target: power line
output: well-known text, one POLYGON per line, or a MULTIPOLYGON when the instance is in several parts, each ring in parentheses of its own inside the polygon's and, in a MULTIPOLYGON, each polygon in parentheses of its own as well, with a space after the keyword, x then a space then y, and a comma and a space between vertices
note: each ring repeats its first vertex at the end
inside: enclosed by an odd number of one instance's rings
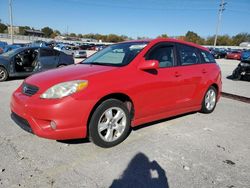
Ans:
POLYGON ((214 46, 216 46, 217 40, 219 29, 221 22, 222 14, 224 10, 225 12, 225 6, 227 3, 223 1, 225 0, 221 0, 221 2, 218 15, 218 20, 216 29, 216 33, 214 42, 214 46))

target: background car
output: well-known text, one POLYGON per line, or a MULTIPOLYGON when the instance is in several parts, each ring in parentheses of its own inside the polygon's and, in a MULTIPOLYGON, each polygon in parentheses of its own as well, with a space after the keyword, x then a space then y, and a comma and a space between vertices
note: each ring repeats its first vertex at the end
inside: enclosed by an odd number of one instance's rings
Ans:
POLYGON ((7 42, 4 42, 0 41, 0 54, 3 53, 3 49, 7 44, 8 46, 7 42))
POLYGON ((3 53, 5 53, 14 49, 22 47, 20 46, 22 45, 17 45, 13 44, 15 45, 6 45, 3 49, 3 53))
POLYGON ((240 60, 241 58, 241 53, 243 53, 239 50, 232 50, 228 52, 225 57, 227 59, 231 59, 240 60))
POLYGON ((244 62, 250 62, 250 50, 246 50, 242 52, 241 57, 241 61, 244 62))
POLYGON ((220 59, 221 58, 225 58, 225 57, 227 53, 228 52, 224 49, 220 48, 215 48, 211 50, 211 54, 215 57, 214 58, 220 59))
POLYGON ((9 78, 7 77, 24 76, 28 76, 34 73, 67 65, 74 64, 74 60, 71 56, 67 55, 64 53, 50 48, 42 47, 25 47, 23 48, 18 48, 7 52, 1 55, 0 56, 0 81, 4 81, 9 78))
POLYGON ((56 49, 56 50, 64 52, 66 54, 71 55, 76 58, 86 58, 87 56, 87 52, 84 50, 82 50, 78 47, 69 45, 59 44, 55 46, 54 49, 56 49))

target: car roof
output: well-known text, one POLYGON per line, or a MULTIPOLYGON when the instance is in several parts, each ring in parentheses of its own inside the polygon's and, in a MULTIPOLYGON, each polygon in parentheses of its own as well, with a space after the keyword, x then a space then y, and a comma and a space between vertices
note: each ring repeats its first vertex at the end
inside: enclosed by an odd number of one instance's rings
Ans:
POLYGON ((183 44, 188 45, 193 47, 198 48, 205 51, 210 51, 207 48, 200 45, 194 43, 181 40, 170 38, 156 38, 158 39, 153 39, 137 40, 133 40, 122 42, 121 43, 137 42, 147 42, 152 43, 167 42, 171 42, 183 44))

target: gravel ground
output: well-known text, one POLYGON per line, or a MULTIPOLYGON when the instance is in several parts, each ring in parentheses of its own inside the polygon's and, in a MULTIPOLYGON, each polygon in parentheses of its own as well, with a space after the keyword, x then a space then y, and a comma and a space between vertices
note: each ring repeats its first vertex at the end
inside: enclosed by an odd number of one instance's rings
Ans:
POLYGON ((117 146, 109 149, 104 149, 97 147, 86 139, 60 142, 52 140, 43 139, 28 133, 19 128, 10 118, 9 106, 11 93, 23 81, 19 79, 0 83, 0 129, 0 187, 77 187, 157 187, 173 187, 177 188, 190 187, 200 188, 205 187, 223 187, 227 188, 240 187, 250 187, 250 134, 249 119, 250 105, 228 99, 222 98, 213 113, 208 115, 197 113, 193 113, 152 123, 134 130, 124 142, 117 146))

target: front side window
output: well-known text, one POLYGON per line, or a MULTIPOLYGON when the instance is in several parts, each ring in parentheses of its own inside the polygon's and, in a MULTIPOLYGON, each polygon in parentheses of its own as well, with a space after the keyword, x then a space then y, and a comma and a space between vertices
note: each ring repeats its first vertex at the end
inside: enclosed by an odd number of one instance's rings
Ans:
POLYGON ((107 66, 123 66, 129 64, 136 56, 148 43, 149 42, 129 42, 127 43, 122 43, 113 45, 106 48, 96 53, 82 62, 85 64, 105 65, 107 66))
POLYGON ((199 58, 195 50, 195 48, 189 46, 183 45, 179 45, 179 53, 180 61, 181 65, 187 65, 198 64, 199 62, 199 58))
POLYGON ((170 67, 174 66, 174 47, 169 45, 162 45, 155 48, 155 49, 151 51, 149 55, 148 55, 146 59, 149 60, 158 60, 159 62, 159 67, 161 68, 170 67))

